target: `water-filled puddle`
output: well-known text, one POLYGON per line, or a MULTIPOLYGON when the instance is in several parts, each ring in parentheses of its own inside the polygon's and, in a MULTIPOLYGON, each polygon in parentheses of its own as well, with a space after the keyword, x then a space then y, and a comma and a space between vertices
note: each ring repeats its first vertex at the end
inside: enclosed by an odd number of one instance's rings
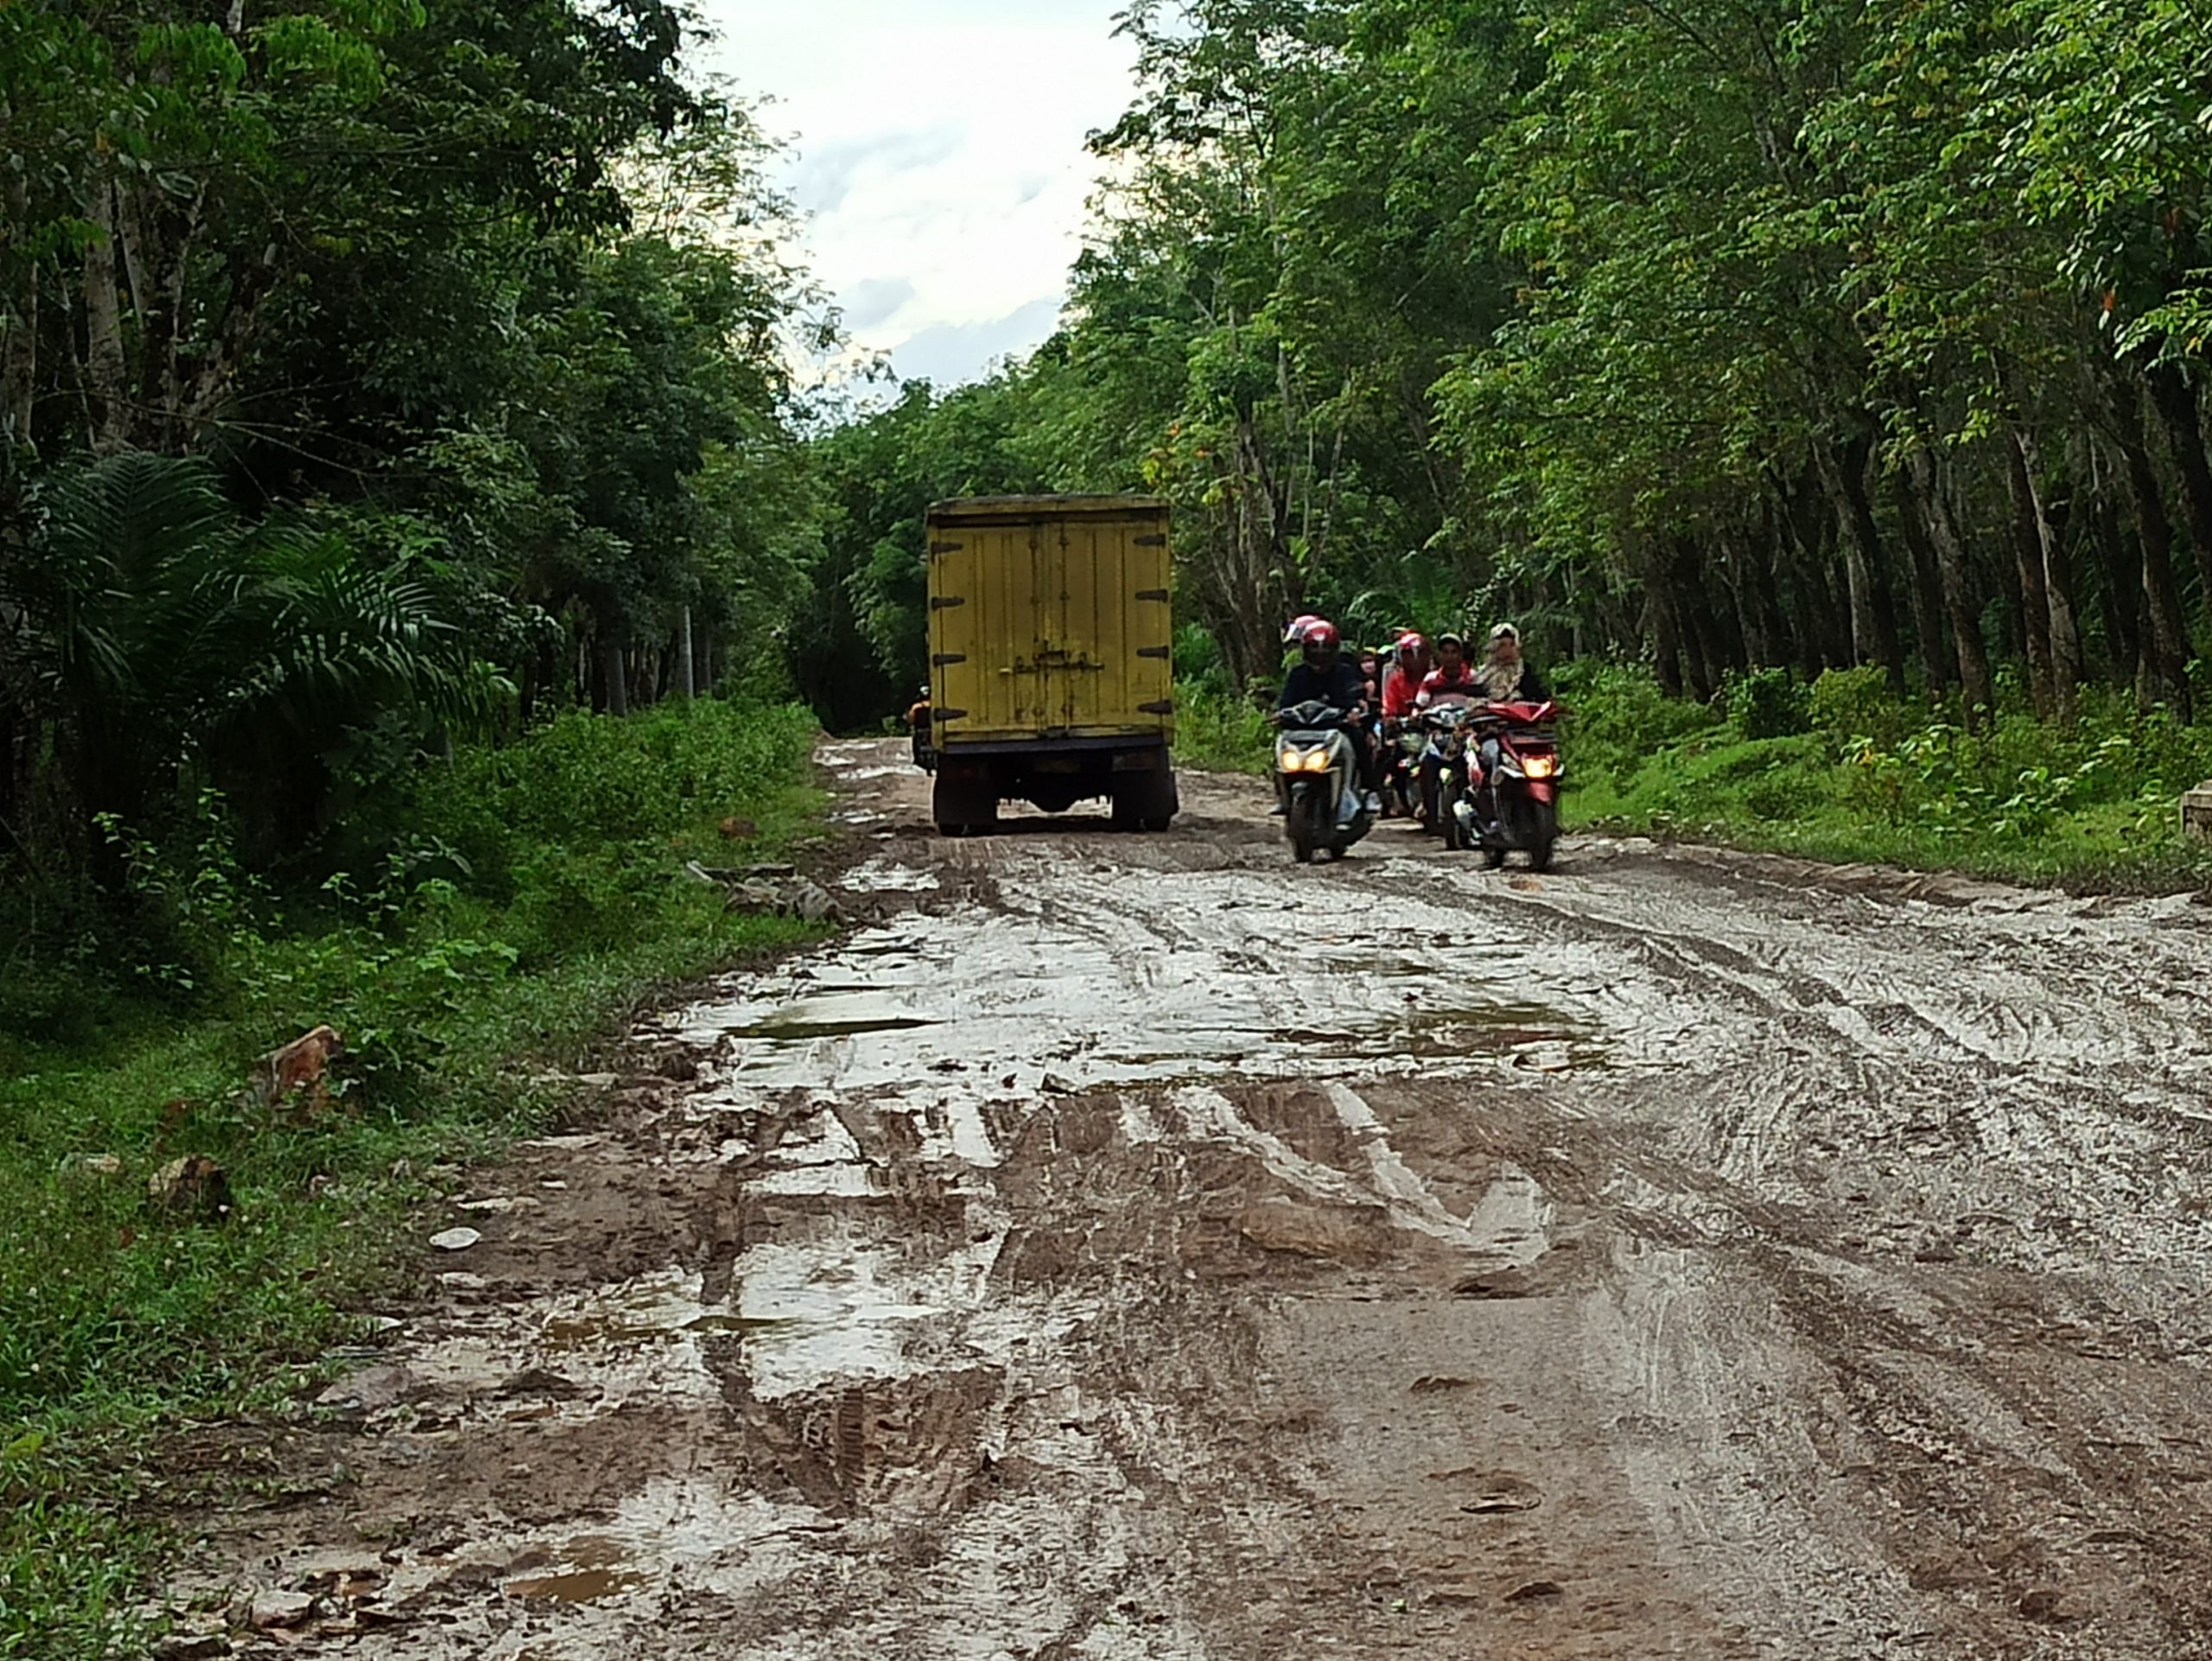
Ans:
POLYGON ((731 1037, 779 1043, 804 1043, 825 1039, 894 1033, 939 1024, 934 1018, 917 1013, 909 1002, 888 996, 882 987, 848 981, 836 990, 804 994, 751 1022, 728 1028, 731 1037))
POLYGON ((644 1575, 602 1567, 512 1581, 504 1588, 508 1596, 528 1601, 543 1601, 573 1604, 587 1603, 616 1596, 644 1582, 644 1575))

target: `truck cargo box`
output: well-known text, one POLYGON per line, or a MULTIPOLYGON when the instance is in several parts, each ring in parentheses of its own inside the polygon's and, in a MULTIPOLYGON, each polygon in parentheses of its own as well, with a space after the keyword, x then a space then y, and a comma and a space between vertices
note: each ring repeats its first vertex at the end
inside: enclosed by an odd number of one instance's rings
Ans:
POLYGON ((1175 809, 1167 751, 1173 734, 1169 513, 1166 503, 1138 496, 1049 496, 954 500, 931 508, 927 534, 932 747, 938 772, 938 822, 950 830, 982 828, 995 817, 997 799, 1021 796, 1053 812, 1089 797, 1108 796, 1121 820, 1163 826, 1175 809))

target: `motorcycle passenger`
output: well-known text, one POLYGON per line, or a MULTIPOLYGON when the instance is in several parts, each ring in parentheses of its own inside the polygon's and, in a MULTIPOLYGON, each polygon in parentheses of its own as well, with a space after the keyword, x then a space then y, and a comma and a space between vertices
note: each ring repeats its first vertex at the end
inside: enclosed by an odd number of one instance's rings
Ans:
POLYGON ((1523 659, 1520 633, 1511 622, 1498 624, 1490 633, 1488 659, 1475 672, 1483 682, 1486 700, 1494 703, 1541 703, 1550 700, 1541 677, 1523 659))
POLYGON ((1408 630, 1396 640, 1391 665, 1384 674, 1381 690, 1382 711, 1388 730, 1414 713, 1420 689, 1431 667, 1427 641, 1419 633, 1408 630))
POLYGON ((1310 701, 1319 701, 1344 713, 1344 729, 1351 746, 1361 789, 1369 796, 1370 807, 1380 809, 1376 790, 1373 748, 1365 725, 1365 687, 1357 665, 1342 654, 1340 633, 1333 624, 1320 619, 1306 628, 1303 636, 1301 661, 1290 669, 1276 705, 1281 711, 1310 701))
MULTIPOLYGON (((1502 622, 1491 631, 1487 659, 1475 672, 1487 702, 1541 704, 1550 700, 1541 677, 1523 658, 1519 631, 1511 622, 1502 622)), ((1481 782, 1475 799, 1485 825, 1494 824, 1497 813, 1491 786, 1502 760, 1502 742, 1493 732, 1482 739, 1478 754, 1481 782)))

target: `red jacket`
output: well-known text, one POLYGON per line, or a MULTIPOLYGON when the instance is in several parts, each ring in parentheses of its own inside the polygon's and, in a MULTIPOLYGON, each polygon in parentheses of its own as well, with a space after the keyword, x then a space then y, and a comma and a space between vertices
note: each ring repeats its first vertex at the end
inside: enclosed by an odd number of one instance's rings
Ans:
POLYGON ((1393 665, 1385 671, 1381 696, 1382 712, 1386 718, 1402 719, 1414 712, 1421 682, 1402 666, 1393 665))
POLYGON ((1458 678, 1447 679, 1442 669, 1432 671, 1421 683, 1417 699, 1418 707, 1426 709, 1439 697, 1457 695, 1478 702, 1487 702, 1487 693, 1472 665, 1464 665, 1458 678))

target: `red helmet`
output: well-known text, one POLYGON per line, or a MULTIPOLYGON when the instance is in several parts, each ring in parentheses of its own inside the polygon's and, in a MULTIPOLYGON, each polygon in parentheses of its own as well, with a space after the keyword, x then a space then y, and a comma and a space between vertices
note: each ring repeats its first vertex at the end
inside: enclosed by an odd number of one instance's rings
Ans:
POLYGON ((1395 651, 1401 654, 1414 657, 1426 657, 1428 652, 1428 644, 1425 637, 1415 631, 1407 631, 1400 635, 1395 644, 1395 651))
POLYGON ((1302 642, 1310 628, 1325 620, 1314 614, 1303 614, 1294 619, 1287 627, 1282 641, 1286 646, 1302 642))
POLYGON ((1336 625, 1325 620, 1317 618, 1302 632, 1301 643, 1307 651, 1334 652, 1341 648, 1341 633, 1336 625))

